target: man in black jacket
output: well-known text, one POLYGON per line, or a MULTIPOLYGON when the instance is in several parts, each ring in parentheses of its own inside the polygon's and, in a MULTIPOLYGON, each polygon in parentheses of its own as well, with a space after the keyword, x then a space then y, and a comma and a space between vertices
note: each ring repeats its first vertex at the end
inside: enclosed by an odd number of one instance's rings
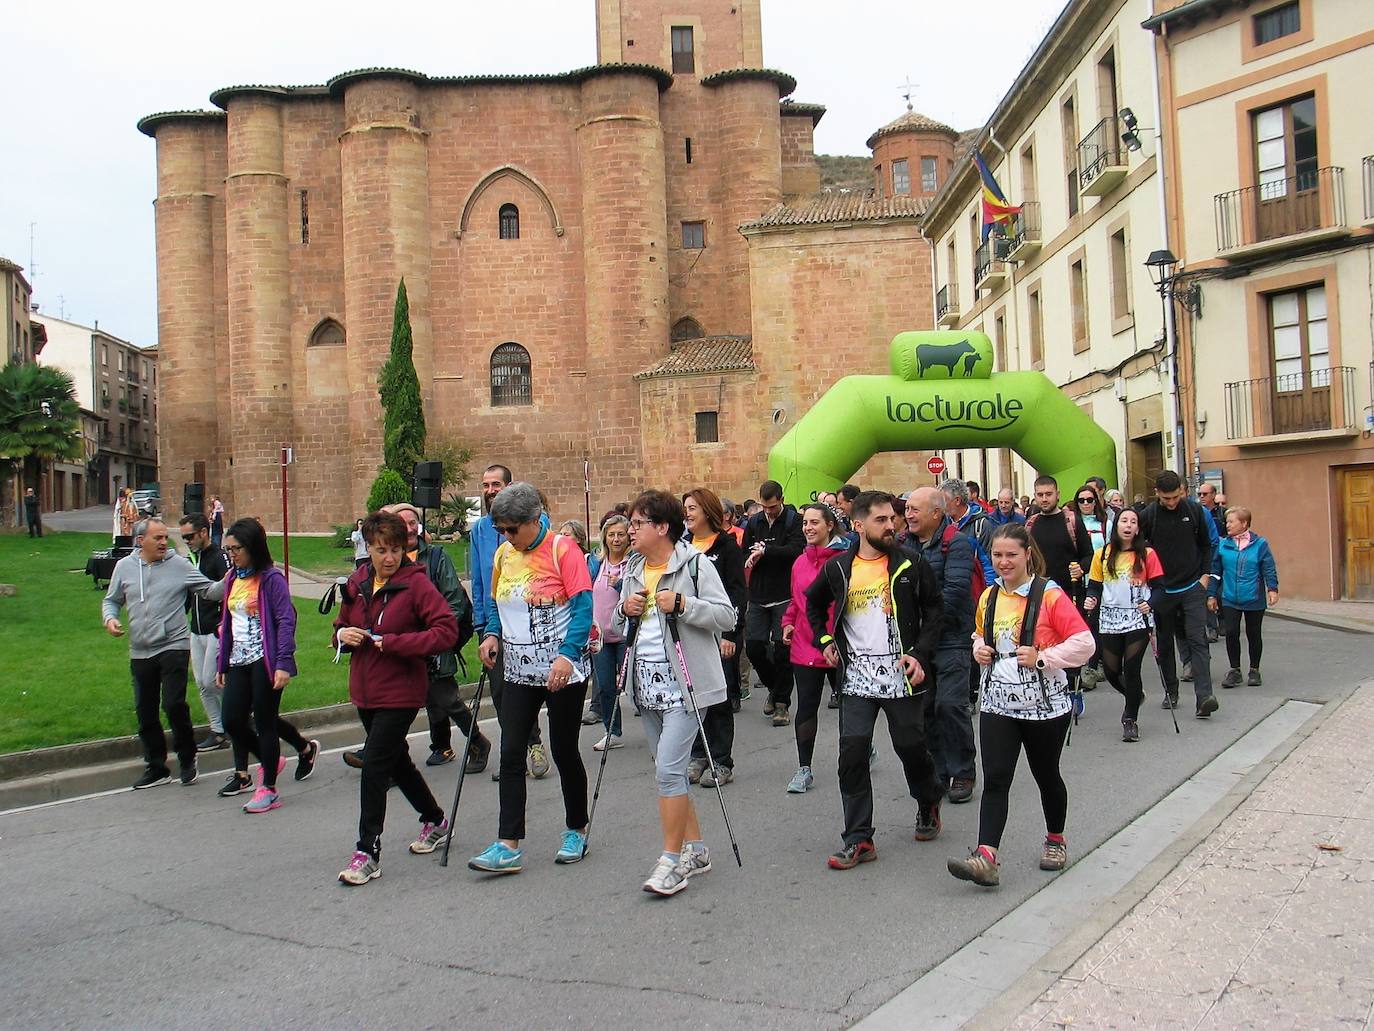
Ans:
MULTIPOLYGON (((1027 520, 1027 529, 1043 556, 1046 567, 1046 576, 1057 584, 1081 609, 1086 591, 1086 578, 1091 567, 1094 551, 1091 535, 1081 513, 1060 504, 1060 488, 1054 476, 1042 475, 1034 481, 1034 511, 1027 520)), ((1066 669, 1070 690, 1076 690, 1080 669, 1066 669)))
POLYGON ((1176 471, 1166 470, 1155 479, 1156 500, 1141 513, 1141 536, 1156 552, 1165 573, 1163 585, 1152 592, 1151 603, 1156 622, 1157 660, 1165 690, 1164 708, 1177 708, 1179 688, 1173 649, 1177 621, 1182 618, 1195 693, 1197 718, 1206 719, 1220 707, 1211 687, 1210 658, 1206 633, 1206 601, 1212 555, 1210 517, 1199 503, 1186 498, 1185 486, 1176 471))
MULTIPOLYGON (((190 618, 191 642, 191 667, 210 726, 209 732, 196 746, 198 753, 230 747, 222 721, 221 704, 223 689, 217 685, 218 635, 221 620, 222 602, 199 598, 187 592, 186 610, 190 618)), ((224 552, 212 543, 209 522, 202 513, 189 513, 180 520, 180 533, 199 571, 210 581, 222 581, 228 572, 228 563, 224 552)))
POLYGON ((853 510, 858 542, 827 562, 807 592, 807 617, 816 641, 841 672, 839 778, 845 820, 844 847, 827 860, 832 869, 847 869, 875 859, 872 790, 869 760, 877 714, 885 712, 894 749, 901 762, 911 796, 918 801, 915 836, 918 841, 933 840, 940 832, 939 804, 945 790, 936 778, 924 731, 925 692, 934 682, 934 656, 943 628, 943 600, 935 577, 925 558, 896 544, 894 497, 884 492, 864 491, 855 500, 853 510), (827 615, 834 604, 833 627, 827 615))
POLYGON ((748 573, 748 604, 745 629, 746 653, 768 694, 763 714, 773 717, 773 726, 788 725, 793 685, 790 648, 783 640, 782 619, 791 598, 791 568, 805 547, 801 518, 793 506, 785 504, 781 485, 770 479, 759 486, 762 510, 749 519, 745 526, 742 544, 745 554, 745 568, 748 573))

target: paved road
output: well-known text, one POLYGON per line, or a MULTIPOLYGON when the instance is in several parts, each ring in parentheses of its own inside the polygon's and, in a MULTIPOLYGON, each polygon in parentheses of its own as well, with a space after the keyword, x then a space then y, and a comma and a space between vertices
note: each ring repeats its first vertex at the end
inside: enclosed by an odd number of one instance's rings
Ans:
MULTIPOLYGON (((1032 782, 1023 767, 1014 792, 1000 891, 979 893, 947 876, 943 861, 973 844, 978 806, 946 807, 944 836, 930 845, 911 841, 912 807, 886 743, 876 771, 879 862, 843 874, 826 870, 823 858, 839 844, 839 809, 832 760, 823 761, 816 790, 802 797, 782 792, 795 763, 791 732, 764 724, 756 695, 741 716, 736 746, 741 779, 726 789, 746 866, 733 868, 713 793, 695 794, 717 867, 673 900, 655 900, 638 889, 659 849, 651 763, 632 718, 628 747, 612 754, 589 860, 568 868, 552 865, 562 814, 556 776, 531 784, 526 872, 487 883, 463 865, 495 832, 495 786, 486 775, 469 781, 451 868, 405 853, 413 818, 394 793, 381 880, 351 891, 333 881, 351 849, 356 818, 356 777, 331 756, 304 786, 286 782, 284 808, 261 818, 244 816, 235 802, 214 797, 221 777, 135 794, 128 792, 0 817, 0 851, 9 877, 0 907, 0 967, 6 971, 6 1006, 0 1026, 156 1028, 208 1024, 440 1026, 457 1020, 500 1026, 759 1028, 839 1028, 870 1011, 1019 904, 1046 882, 1035 866, 1042 829, 1032 782)), ((1150 677, 1140 745, 1119 743, 1119 701, 1105 686, 1089 696, 1089 713, 1067 754, 1070 856, 1078 859, 1149 807, 1289 697, 1325 702, 1345 696, 1367 670, 1369 638, 1269 620, 1265 688, 1225 692, 1218 717, 1200 724, 1185 711, 1176 737, 1150 677)), ((834 716, 824 709, 818 755, 834 757, 834 716)), ((455 774, 449 767, 430 779, 441 797, 450 796, 455 774)), ((583 738, 590 764, 592 727, 583 738)))
POLYGON ((83 509, 43 514, 42 518, 44 526, 57 530, 76 532, 111 532, 113 516, 113 505, 99 505, 83 509))

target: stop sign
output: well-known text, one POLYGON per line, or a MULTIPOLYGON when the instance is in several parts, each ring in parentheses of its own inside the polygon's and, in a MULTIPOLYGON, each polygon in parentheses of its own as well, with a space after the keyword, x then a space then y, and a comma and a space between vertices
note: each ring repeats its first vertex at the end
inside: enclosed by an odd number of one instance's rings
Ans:
POLYGON ((937 455, 928 459, 927 468, 930 473, 935 476, 941 475, 947 468, 945 460, 937 455))

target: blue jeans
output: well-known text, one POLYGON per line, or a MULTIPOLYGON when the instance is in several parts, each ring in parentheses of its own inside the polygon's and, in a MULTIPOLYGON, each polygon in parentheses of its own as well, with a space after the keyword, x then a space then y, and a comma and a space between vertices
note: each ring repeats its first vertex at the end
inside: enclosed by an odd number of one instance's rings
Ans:
POLYGON ((602 649, 592 657, 593 672, 596 683, 595 698, 604 725, 611 734, 618 735, 622 733, 620 709, 616 702, 616 680, 626 652, 626 642, 607 642, 603 640, 602 649))

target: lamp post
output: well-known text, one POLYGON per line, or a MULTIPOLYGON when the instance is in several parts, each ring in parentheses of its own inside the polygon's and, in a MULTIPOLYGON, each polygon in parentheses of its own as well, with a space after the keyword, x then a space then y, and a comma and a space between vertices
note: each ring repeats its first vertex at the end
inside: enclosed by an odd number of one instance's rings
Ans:
POLYGON ((1184 455, 1184 436, 1182 398, 1180 385, 1178 351, 1178 340, 1174 309, 1170 301, 1175 295, 1175 271, 1179 263, 1174 254, 1166 248, 1152 251, 1144 263, 1149 271, 1151 280, 1161 297, 1161 310, 1165 335, 1166 350, 1171 360, 1170 371, 1173 383, 1173 406, 1174 469, 1187 479, 1187 465, 1184 455))

